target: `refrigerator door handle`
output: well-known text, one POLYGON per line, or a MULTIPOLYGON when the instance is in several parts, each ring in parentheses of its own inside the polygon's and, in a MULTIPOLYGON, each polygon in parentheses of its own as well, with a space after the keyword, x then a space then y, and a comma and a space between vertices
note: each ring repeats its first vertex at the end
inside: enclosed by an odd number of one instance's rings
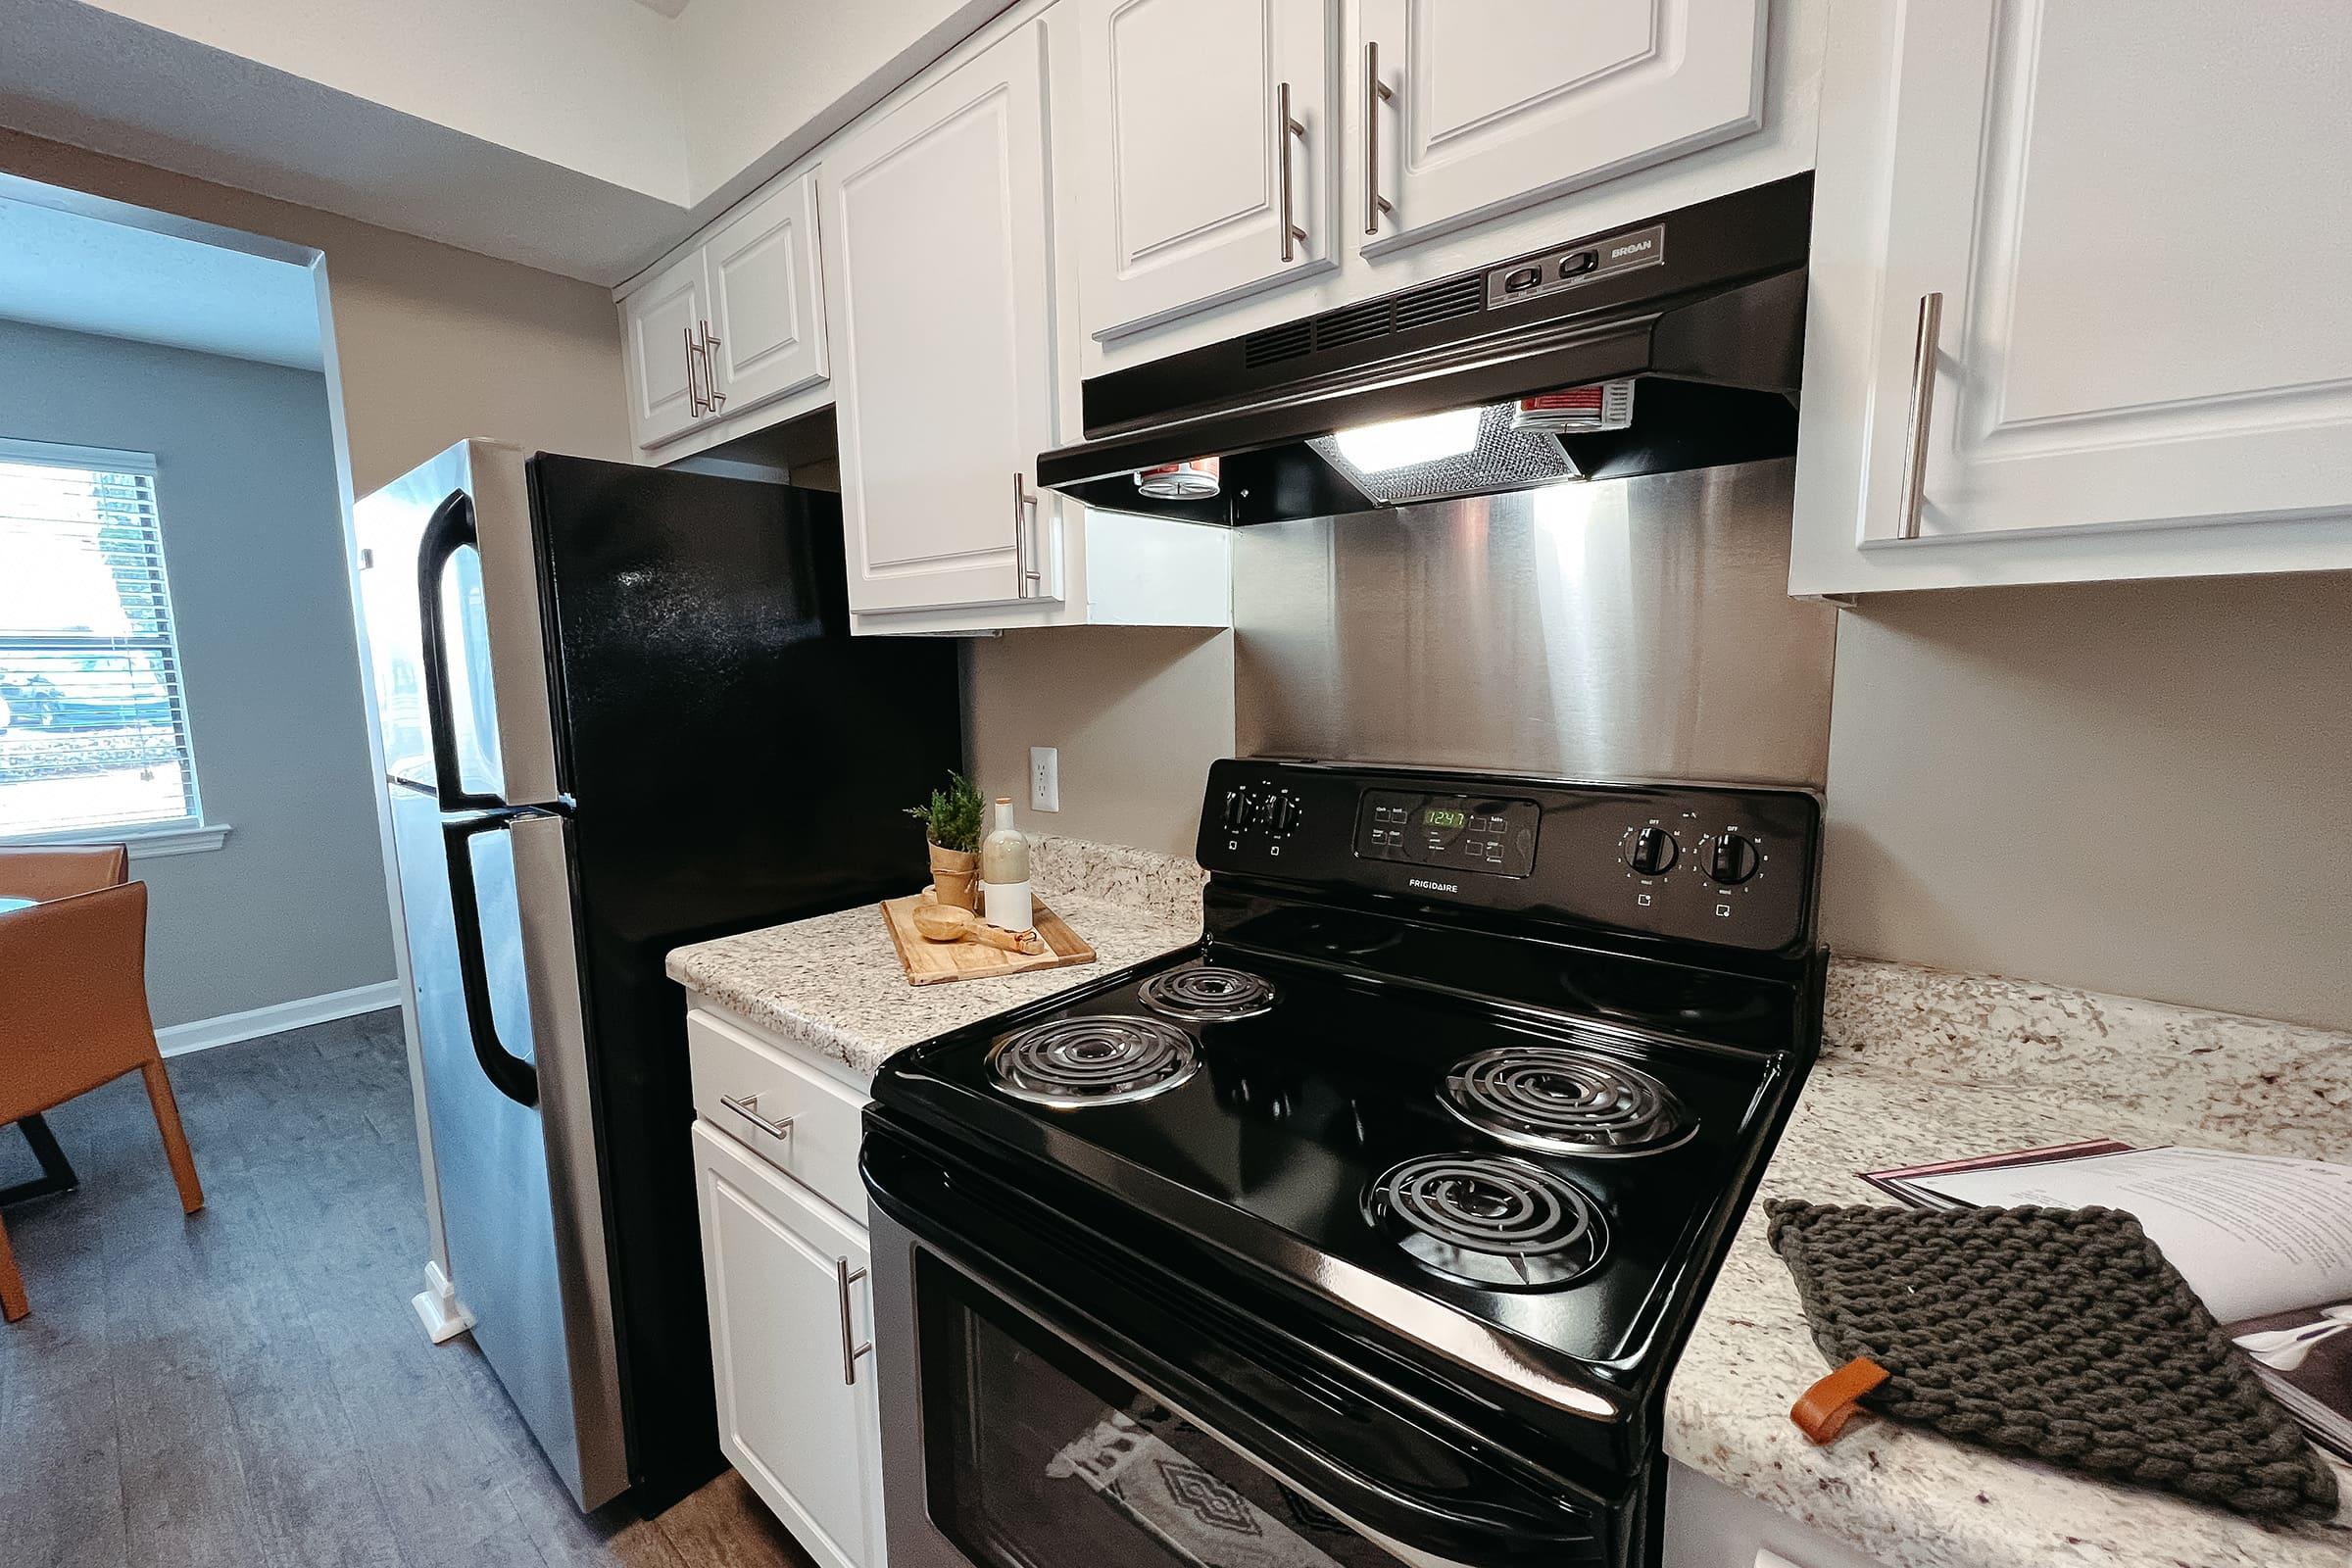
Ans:
POLYGON ((482 832, 505 830, 512 817, 483 815, 446 821, 442 824, 463 1002, 470 1044, 483 1075, 501 1093, 525 1107, 539 1104, 539 1083, 536 1065, 508 1052, 498 1037, 480 926, 479 907, 471 858, 471 839, 482 832))
POLYGON ((426 714, 433 753, 435 791, 442 811, 504 808, 508 803, 498 795, 467 790, 465 786, 450 700, 446 632, 443 622, 441 583, 449 562, 459 549, 480 547, 472 499, 465 490, 453 490, 434 512, 419 535, 417 576, 421 639, 421 660, 426 714))

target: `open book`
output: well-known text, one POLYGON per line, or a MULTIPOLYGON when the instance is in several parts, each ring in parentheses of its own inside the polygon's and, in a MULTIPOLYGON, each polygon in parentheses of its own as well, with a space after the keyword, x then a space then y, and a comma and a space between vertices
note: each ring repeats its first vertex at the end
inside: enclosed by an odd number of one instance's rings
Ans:
POLYGON ((1863 1178, 1913 1206, 1929 1208, 2034 1205, 2069 1208, 2098 1205, 2130 1212, 2253 1363, 2262 1380, 2323 1446, 2352 1460, 2352 1165, 2188 1148, 2134 1149, 2110 1141, 2094 1141, 1925 1166, 1863 1173, 1863 1178))

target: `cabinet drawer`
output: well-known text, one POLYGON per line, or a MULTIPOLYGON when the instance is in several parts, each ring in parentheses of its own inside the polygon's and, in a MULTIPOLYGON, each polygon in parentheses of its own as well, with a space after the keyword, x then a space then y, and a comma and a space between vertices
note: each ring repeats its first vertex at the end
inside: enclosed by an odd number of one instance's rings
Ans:
POLYGON ((688 1013, 687 1028, 695 1107, 700 1116, 863 1224, 867 1206, 857 1166, 865 1097, 709 1013, 694 1009, 688 1013))

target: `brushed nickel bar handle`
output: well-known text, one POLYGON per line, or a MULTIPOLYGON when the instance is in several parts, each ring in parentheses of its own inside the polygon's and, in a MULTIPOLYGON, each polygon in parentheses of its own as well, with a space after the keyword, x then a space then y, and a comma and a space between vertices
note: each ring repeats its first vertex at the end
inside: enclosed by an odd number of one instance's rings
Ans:
POLYGON ((1308 238, 1306 230, 1297 224, 1294 218, 1294 184, 1291 140, 1295 136, 1303 142, 1305 127, 1292 113, 1292 84, 1285 80, 1278 84, 1276 113, 1282 235, 1281 258, 1285 264, 1295 261, 1297 245, 1308 238))
POLYGON ((716 388, 715 361, 710 351, 724 342, 710 333, 709 322, 705 319, 700 322, 705 375, 709 390, 706 396, 707 406, 713 412, 722 409, 727 395, 716 388))
POLYGON ((1393 204, 1381 194, 1379 186, 1379 122, 1381 105, 1394 99, 1394 91, 1380 78, 1377 41, 1367 41, 1365 46, 1366 72, 1365 113, 1366 117, 1366 236, 1378 235, 1380 216, 1394 212, 1393 204))
POLYGON ((1903 497, 1896 538, 1904 541, 1920 538, 1921 521, 1943 294, 1938 291, 1922 295, 1919 306, 1903 473, 1903 497))
POLYGON ((697 347, 692 327, 681 327, 685 349, 686 387, 689 401, 690 417, 698 418, 706 412, 696 372, 697 347))
POLYGON ((852 1285, 866 1278, 869 1271, 862 1267, 853 1270, 847 1257, 843 1256, 836 1259, 837 1292, 841 1332, 842 1362, 845 1386, 856 1386, 856 1359, 871 1352, 874 1348, 871 1342, 859 1344, 855 1341, 852 1323, 850 1292, 852 1285))
POLYGON ((1035 559, 1036 551, 1033 538, 1035 523, 1035 508, 1041 498, 1027 490, 1024 474, 1016 469, 1012 475, 1016 555, 1016 568, 1019 574, 1017 597, 1025 599, 1035 597, 1042 582, 1042 567, 1035 559))
POLYGON ((759 1095, 755 1094, 740 1099, 722 1095, 719 1102, 770 1136, 782 1140, 790 1136, 795 1118, 790 1116, 777 1120, 767 1119, 757 1110, 759 1095))

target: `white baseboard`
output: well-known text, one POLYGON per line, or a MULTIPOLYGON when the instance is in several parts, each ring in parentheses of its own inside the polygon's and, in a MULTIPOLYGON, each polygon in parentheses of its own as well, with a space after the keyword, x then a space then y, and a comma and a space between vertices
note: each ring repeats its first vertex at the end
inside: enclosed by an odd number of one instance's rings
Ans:
POLYGON ((397 979, 166 1027, 156 1032, 163 1055, 177 1055, 398 1005, 402 999, 402 989, 397 979))
POLYGON ((453 1287, 436 1262, 428 1261, 424 1268, 426 1290, 412 1298, 412 1304, 434 1345, 442 1344, 472 1327, 475 1320, 459 1302, 453 1287))

